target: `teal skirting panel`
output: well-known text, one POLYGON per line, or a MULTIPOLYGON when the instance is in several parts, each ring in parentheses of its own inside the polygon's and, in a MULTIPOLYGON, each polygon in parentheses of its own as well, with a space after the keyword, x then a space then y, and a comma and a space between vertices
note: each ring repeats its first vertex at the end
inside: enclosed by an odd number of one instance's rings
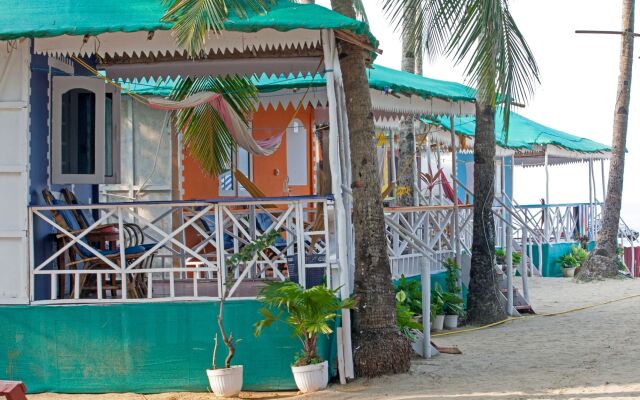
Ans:
MULTIPOLYGON (((561 243, 542 244, 542 275, 545 277, 562 277, 562 273, 561 266, 557 263, 558 258, 570 252, 572 246, 580 246, 579 242, 565 242, 561 243)), ((540 265, 539 260, 539 256, 538 245, 533 245, 533 259, 535 265, 540 265)), ((595 247, 595 242, 588 242, 587 247, 590 251, 595 247)))
MULTIPOLYGON (((70 393, 133 392, 148 393, 175 391, 207 391, 208 387, 205 371, 211 364, 214 334, 217 330, 216 319, 219 302, 182 302, 178 303, 156 303, 66 306, 0 306, 0 379, 23 380, 31 393, 47 391, 70 393)), ((253 334, 253 325, 259 318, 260 303, 252 300, 228 301, 225 305, 225 326, 240 340, 233 364, 244 364, 244 390, 283 390, 295 388, 290 368, 294 355, 301 348, 299 341, 291 336, 291 329, 281 324, 269 328, 257 339, 253 334)), ((320 342, 321 354, 329 358, 335 351, 334 337, 320 342)), ((217 360, 220 366, 226 354, 226 347, 219 345, 217 360)))

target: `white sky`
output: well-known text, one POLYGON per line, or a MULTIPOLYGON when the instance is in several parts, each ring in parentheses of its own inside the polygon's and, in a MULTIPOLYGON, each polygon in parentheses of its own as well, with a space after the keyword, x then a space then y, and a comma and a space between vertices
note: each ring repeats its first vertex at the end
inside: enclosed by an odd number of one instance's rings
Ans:
MULTIPOLYGON (((613 113, 617 83, 620 40, 619 36, 574 34, 576 29, 620 30, 622 1, 600 0, 511 0, 511 11, 534 53, 541 72, 541 83, 526 108, 517 110, 521 114, 545 125, 610 145, 613 122, 613 113)), ((640 96, 640 76, 635 75, 632 84, 632 100, 627 145, 625 189, 623 195, 622 217, 634 228, 640 228, 640 185, 635 182, 636 175, 640 170, 640 138, 637 134, 640 123, 640 114, 633 96, 640 96)), ((588 202, 588 168, 586 163, 550 168, 550 203, 588 202)), ((399 69, 401 60, 400 38, 384 15, 379 0, 366 0, 367 11, 374 35, 380 40, 383 53, 375 62, 386 66, 399 69)), ((515 174, 514 187, 516 200, 522 204, 537 203, 544 195, 544 168, 518 169, 515 174)), ((448 59, 440 59, 433 62, 425 61, 424 74, 432 78, 464 82, 463 67, 454 67, 448 59)), ((598 189, 598 200, 602 198, 600 162, 595 164, 596 185, 598 189)), ((319 0, 318 3, 329 7, 329 0, 319 0)), ((608 162, 605 166, 605 175, 608 175, 608 162)), ((633 73, 638 72, 637 61, 633 73)), ((640 50, 636 50, 636 61, 640 50)))

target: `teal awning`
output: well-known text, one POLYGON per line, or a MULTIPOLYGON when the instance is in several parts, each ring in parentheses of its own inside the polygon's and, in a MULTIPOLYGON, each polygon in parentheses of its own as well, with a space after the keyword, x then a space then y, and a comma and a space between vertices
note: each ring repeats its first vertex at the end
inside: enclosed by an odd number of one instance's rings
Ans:
MULTIPOLYGON (((370 88, 392 93, 414 94, 424 98, 435 98, 454 101, 475 101, 475 90, 462 84, 433 79, 377 65, 375 65, 367 71, 370 88)), ((311 87, 325 87, 326 79, 319 74, 313 76, 309 75, 302 77, 269 76, 264 75, 253 80, 260 92, 267 93, 285 89, 297 89, 311 87)), ((160 81, 152 79, 143 79, 126 84, 126 89, 135 93, 143 95, 153 95, 164 96, 168 95, 175 84, 177 80, 170 80, 160 81)))
MULTIPOLYGON (((512 112, 510 118, 509 131, 505 141, 502 115, 499 110, 496 114, 495 125, 496 142, 500 147, 515 149, 530 149, 534 146, 554 145, 572 151, 584 153, 610 152, 611 148, 603 144, 554 129, 538 123, 516 113, 512 112)), ((456 117, 454 121, 456 133, 471 137, 475 135, 475 117, 456 117)), ((424 122, 438 125, 448 130, 450 129, 450 122, 449 117, 441 117, 434 120, 428 119, 423 119, 424 122)))
MULTIPOLYGON (((126 32, 168 30, 173 25, 161 21, 167 6, 162 0, 0 0, 0 40, 9 40, 25 37, 40 38, 64 35, 96 35, 108 32, 126 32)), ((347 17, 319 5, 296 4, 285 0, 279 0, 268 13, 249 15, 245 20, 231 14, 225 24, 226 31, 255 32, 268 28, 284 32, 295 29, 308 29, 312 30, 327 29, 347 30, 360 35, 367 35, 372 45, 377 45, 375 38, 371 35, 367 24, 347 17)))

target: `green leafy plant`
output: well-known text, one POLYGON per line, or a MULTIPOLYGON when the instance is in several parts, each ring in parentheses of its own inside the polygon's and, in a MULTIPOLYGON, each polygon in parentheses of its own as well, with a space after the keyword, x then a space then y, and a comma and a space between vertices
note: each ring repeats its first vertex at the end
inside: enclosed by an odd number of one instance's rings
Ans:
MULTIPOLYGON (((499 248, 495 250, 496 260, 496 264, 502 265, 506 265, 506 253, 504 249, 499 248)), ((521 253, 516 251, 512 251, 512 265, 517 265, 520 263, 522 255, 521 253)))
POLYGON ((462 316, 464 312, 463 300, 461 295, 460 276, 461 268, 453 259, 449 258, 443 264, 446 270, 445 282, 447 291, 442 294, 442 296, 444 303, 444 313, 451 315, 457 315, 462 316))
POLYGON ((422 325, 419 321, 415 313, 406 305, 396 301, 396 320, 399 331, 404 335, 411 340, 417 339, 413 333, 413 329, 414 330, 422 331, 422 325))
POLYGON ((434 289, 432 290, 431 299, 431 316, 432 322, 436 315, 443 315, 445 310, 445 306, 444 293, 440 284, 436 282, 434 289))
MULTIPOLYGON (((280 234, 276 231, 270 231, 242 247, 238 252, 229 257, 226 261, 226 266, 230 269, 236 268, 240 263, 252 261, 257 254, 274 244, 276 239, 280 234)), ((232 359, 235 354, 236 346, 242 339, 235 339, 232 332, 227 333, 224 326, 223 318, 225 301, 229 293, 228 288, 231 282, 228 280, 225 284, 225 290, 220 296, 220 304, 217 318, 217 322, 223 342, 228 350, 225 360, 225 368, 230 368, 232 359)), ((214 347, 212 355, 212 368, 216 370, 216 357, 218 345, 218 334, 216 333, 214 340, 214 347)), ((228 279, 231 279, 232 274, 227 274, 228 279)))
POLYGON ((580 246, 572 246, 571 251, 563 256, 558 257, 557 262, 564 268, 579 268, 587 259, 589 255, 588 251, 584 249, 580 246))
POLYGON ((327 335, 333 332, 329 323, 339 318, 339 310, 355 308, 356 302, 350 298, 341 300, 337 297, 339 289, 332 290, 324 286, 316 286, 312 288, 306 289, 291 281, 279 282, 268 282, 261 290, 257 300, 266 306, 259 311, 263 318, 254 325, 254 334, 259 336, 265 328, 277 321, 281 321, 293 328, 293 333, 301 342, 303 346, 302 352, 296 357, 294 365, 299 366, 314 364, 322 362, 317 351, 317 340, 319 335, 327 335))
POLYGON ((407 279, 403 274, 395 287, 396 295, 396 301, 408 307, 415 315, 422 315, 422 290, 420 281, 407 279))

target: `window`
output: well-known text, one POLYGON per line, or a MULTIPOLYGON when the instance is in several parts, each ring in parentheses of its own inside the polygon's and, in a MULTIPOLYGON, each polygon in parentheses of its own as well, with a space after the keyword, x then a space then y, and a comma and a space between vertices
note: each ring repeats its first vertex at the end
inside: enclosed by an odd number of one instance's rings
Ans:
POLYGON ((90 77, 64 77, 53 77, 52 106, 52 146, 51 150, 52 182, 61 184, 74 183, 98 184, 103 183, 117 183, 119 166, 119 117, 120 95, 116 88, 106 87, 104 81, 90 77))
POLYGON ((303 123, 298 119, 294 119, 291 126, 287 127, 286 133, 287 174, 287 182, 288 186, 306 186, 308 183, 308 164, 307 131, 303 123))
POLYGON ((251 157, 248 151, 238 146, 237 151, 233 156, 232 161, 232 167, 229 171, 224 173, 219 176, 219 192, 220 196, 249 196, 249 194, 243 186, 238 183, 233 174, 233 170, 236 169, 243 173, 247 177, 251 180, 251 157))

